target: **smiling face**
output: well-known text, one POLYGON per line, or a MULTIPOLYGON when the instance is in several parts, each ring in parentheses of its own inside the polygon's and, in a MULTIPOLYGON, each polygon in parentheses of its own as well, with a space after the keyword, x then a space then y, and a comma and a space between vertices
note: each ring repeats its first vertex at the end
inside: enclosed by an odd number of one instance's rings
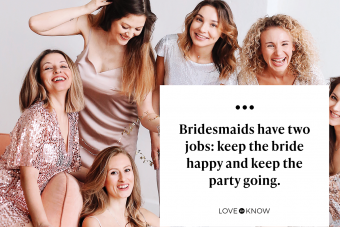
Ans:
POLYGON ((268 70, 274 73, 282 74, 287 72, 289 64, 291 60, 292 54, 295 49, 291 35, 281 28, 277 27, 270 27, 261 33, 260 42, 261 40, 261 52, 265 61, 267 64, 266 70, 268 70))
POLYGON ((47 55, 40 61, 40 77, 43 84, 45 88, 50 95, 56 93, 61 92, 65 92, 71 87, 72 79, 72 72, 69 67, 67 62, 64 57, 64 56, 58 53, 52 53, 47 55))
POLYGON ((221 30, 218 23, 218 15, 217 11, 214 7, 210 6, 203 6, 195 17, 190 27, 190 36, 194 45, 201 47, 213 46, 218 40, 220 38, 221 34, 221 30))
POLYGON ((335 126, 340 125, 340 87, 338 84, 333 91, 329 98, 329 123, 331 126, 335 126))
POLYGON ((132 192, 134 185, 134 175, 131 163, 129 158, 124 154, 119 154, 112 157, 108 164, 108 170, 106 179, 105 183, 105 187, 109 195, 114 198, 126 198, 130 196, 132 192))
POLYGON ((146 16, 142 15, 137 15, 129 14, 129 15, 113 22, 112 23, 111 28, 111 32, 112 36, 116 39, 117 43, 121 45, 126 45, 130 39, 141 34, 142 31, 146 20, 146 16))

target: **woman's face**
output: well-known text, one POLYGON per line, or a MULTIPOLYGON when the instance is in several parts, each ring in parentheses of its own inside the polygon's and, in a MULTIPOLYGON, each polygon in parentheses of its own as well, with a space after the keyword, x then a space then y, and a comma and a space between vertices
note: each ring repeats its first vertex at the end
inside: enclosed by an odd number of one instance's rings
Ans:
POLYGON ((203 6, 195 17, 190 27, 190 36, 192 40, 194 45, 201 47, 213 46, 217 42, 221 35, 221 30, 219 24, 217 11, 214 7, 210 6, 203 6))
POLYGON ((119 154, 112 157, 108 164, 108 169, 105 184, 106 189, 109 195, 114 198, 126 198, 130 196, 132 192, 134 185, 134 175, 131 163, 129 158, 124 154, 119 154))
POLYGON ((291 60, 292 54, 295 49, 291 35, 281 28, 277 27, 270 27, 261 33, 260 41, 261 43, 261 52, 265 61, 267 64, 267 68, 273 72, 279 73, 281 74, 285 72, 288 68, 288 66, 291 60))
POLYGON ((72 79, 72 73, 64 56, 58 53, 52 53, 47 55, 41 60, 40 65, 40 77, 43 84, 45 88, 50 95, 55 94, 61 92, 66 92, 71 87, 72 79))
POLYGON ((143 28, 146 20, 146 16, 142 15, 137 15, 129 14, 129 15, 113 22, 112 21, 111 30, 112 37, 116 40, 118 44, 122 45, 126 45, 130 39, 141 34, 143 28))
POLYGON ((331 126, 335 126, 340 125, 340 88, 339 84, 338 84, 333 91, 329 98, 329 123, 331 126))

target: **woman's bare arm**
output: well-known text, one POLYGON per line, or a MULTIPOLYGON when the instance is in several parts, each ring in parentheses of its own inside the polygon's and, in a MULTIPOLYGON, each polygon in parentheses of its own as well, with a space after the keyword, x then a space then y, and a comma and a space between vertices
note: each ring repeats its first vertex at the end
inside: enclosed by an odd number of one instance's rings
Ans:
POLYGON ((29 25, 32 31, 40 35, 51 36, 55 36, 72 35, 81 34, 84 30, 87 23, 87 17, 86 15, 90 14, 99 8, 106 5, 110 4, 112 3, 100 0, 92 0, 87 4, 83 6, 62 9, 44 13, 34 16, 29 19, 29 25))
POLYGON ((25 198, 28 208, 31 219, 34 227, 53 227, 53 226, 49 224, 44 208, 42 202, 39 188, 37 182, 37 181, 39 174, 39 170, 33 167, 20 167, 20 176, 21 184, 24 194, 25 198))

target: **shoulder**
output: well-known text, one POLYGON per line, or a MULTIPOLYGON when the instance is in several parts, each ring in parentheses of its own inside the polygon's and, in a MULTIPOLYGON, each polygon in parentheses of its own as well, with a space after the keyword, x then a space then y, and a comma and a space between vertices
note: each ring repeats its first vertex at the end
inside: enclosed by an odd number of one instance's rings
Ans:
POLYGON ((298 79, 301 85, 326 85, 326 81, 320 69, 316 66, 312 66, 309 71, 306 75, 299 75, 297 79, 298 79))
POLYGON ((139 210, 144 217, 146 222, 150 225, 154 227, 159 226, 160 226, 160 221, 159 217, 155 215, 155 214, 151 212, 146 209, 142 208, 139 209, 139 210))
POLYGON ((47 118, 49 114, 47 109, 44 107, 44 103, 42 102, 37 102, 32 105, 24 110, 19 120, 20 121, 25 124, 29 124, 33 122, 40 121, 42 121, 47 118))
POLYGON ((171 45, 175 43, 177 44, 178 36, 177 34, 169 34, 171 35, 167 35, 162 38, 158 43, 157 46, 162 46, 160 45, 164 46, 171 45))
POLYGON ((89 216, 85 218, 82 224, 82 227, 99 227, 101 226, 99 221, 96 217, 92 216, 89 216))

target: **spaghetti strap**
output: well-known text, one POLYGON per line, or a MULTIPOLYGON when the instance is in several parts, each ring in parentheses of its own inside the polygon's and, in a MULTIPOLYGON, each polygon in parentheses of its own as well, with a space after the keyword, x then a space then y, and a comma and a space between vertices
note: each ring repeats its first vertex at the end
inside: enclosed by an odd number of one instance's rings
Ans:
POLYGON ((99 219, 94 216, 87 216, 93 218, 97 220, 100 226, 101 227, 102 227, 100 222, 99 219))
POLYGON ((139 212, 142 216, 143 217, 146 224, 146 227, 151 227, 147 222, 145 217, 141 211, 139 210, 138 209, 139 212))

